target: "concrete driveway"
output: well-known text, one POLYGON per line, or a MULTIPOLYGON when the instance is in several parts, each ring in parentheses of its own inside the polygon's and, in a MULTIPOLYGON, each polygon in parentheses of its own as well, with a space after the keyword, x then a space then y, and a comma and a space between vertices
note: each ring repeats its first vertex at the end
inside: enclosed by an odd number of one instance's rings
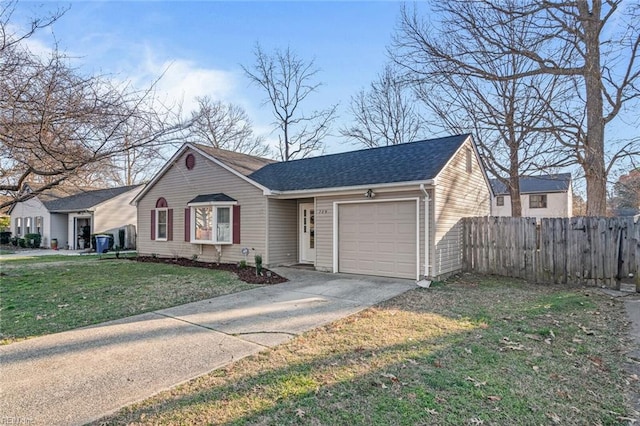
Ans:
POLYGON ((113 412, 120 408, 239 359, 284 342, 301 333, 352 314, 415 287, 413 281, 323 273, 279 267, 276 272, 291 279, 287 283, 264 287, 61 333, 32 339, 0 347, 1 384, 0 391, 0 413, 3 423, 61 425, 84 424, 113 412))

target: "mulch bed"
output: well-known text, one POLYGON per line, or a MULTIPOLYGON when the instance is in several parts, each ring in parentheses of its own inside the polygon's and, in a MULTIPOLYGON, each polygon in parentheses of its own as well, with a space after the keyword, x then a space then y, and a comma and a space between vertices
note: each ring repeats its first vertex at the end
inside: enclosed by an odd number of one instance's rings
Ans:
POLYGON ((205 262, 183 258, 163 258, 147 256, 139 256, 131 259, 141 262, 173 264, 181 266, 196 267, 228 271, 236 274, 241 281, 253 284, 280 284, 289 280, 265 268, 262 269, 262 275, 256 275, 256 267, 248 266, 241 268, 238 264, 220 263, 221 264, 205 262))

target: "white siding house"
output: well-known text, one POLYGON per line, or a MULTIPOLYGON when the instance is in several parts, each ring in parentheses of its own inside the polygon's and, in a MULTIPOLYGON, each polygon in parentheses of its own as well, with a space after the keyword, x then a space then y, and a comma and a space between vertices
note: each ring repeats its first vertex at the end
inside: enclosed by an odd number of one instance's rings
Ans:
POLYGON ((12 236, 21 238, 30 233, 38 233, 42 236, 41 247, 51 248, 52 241, 56 241, 59 248, 79 249, 84 248, 85 242, 79 238, 83 233, 84 226, 90 235, 98 233, 111 233, 117 238, 119 229, 123 228, 127 230, 125 237, 129 244, 124 244, 134 249, 135 235, 126 235, 135 233, 137 216, 135 207, 130 205, 130 200, 142 189, 140 185, 79 192, 69 196, 56 197, 46 194, 37 195, 13 205, 10 210, 12 236))
MULTIPOLYGON (((573 199, 571 173, 564 174, 529 176, 520 178, 520 193, 522 209, 522 217, 548 218, 553 217, 571 217, 573 199)), ((491 216, 511 216, 511 199, 507 187, 500 181, 492 178, 491 183, 493 194, 491 205, 491 216)))

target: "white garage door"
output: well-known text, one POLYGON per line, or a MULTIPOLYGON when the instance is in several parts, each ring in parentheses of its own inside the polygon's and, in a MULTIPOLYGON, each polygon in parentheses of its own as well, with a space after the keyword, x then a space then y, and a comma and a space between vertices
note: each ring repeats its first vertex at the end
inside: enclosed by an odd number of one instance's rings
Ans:
POLYGON ((416 279, 416 201, 402 201, 400 202, 378 202, 355 204, 343 204, 338 206, 338 272, 416 279))

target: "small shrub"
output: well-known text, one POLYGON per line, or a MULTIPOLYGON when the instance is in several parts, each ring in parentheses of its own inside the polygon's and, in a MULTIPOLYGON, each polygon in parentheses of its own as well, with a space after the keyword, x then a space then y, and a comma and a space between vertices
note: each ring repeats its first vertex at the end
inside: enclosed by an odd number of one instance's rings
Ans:
POLYGON ((25 248, 27 247, 26 240, 23 238, 19 238, 18 240, 18 244, 21 248, 25 248))
POLYGON ((247 262, 244 260, 243 260, 239 262, 238 267, 241 269, 246 269, 247 265, 247 262))
POLYGON ((10 242, 12 245, 17 247, 18 245, 18 237, 14 237, 10 239, 10 242))
POLYGON ((0 232, 0 244, 9 244, 9 243, 11 239, 11 232, 6 232, 0 232))
POLYGON ((192 262, 193 261, 197 261, 198 257, 198 255, 197 254, 193 254, 191 257, 192 262))
POLYGON ((156 253, 151 253, 151 257, 154 259, 156 259, 158 256, 158 254, 156 253))
POLYGON ((33 248, 39 248, 41 245, 42 237, 40 234, 36 233, 32 233, 30 234, 26 234, 24 238, 28 247, 33 248))
POLYGON ((263 267, 262 266, 262 257, 260 254, 256 254, 254 258, 255 260, 256 274, 261 276, 263 267))

